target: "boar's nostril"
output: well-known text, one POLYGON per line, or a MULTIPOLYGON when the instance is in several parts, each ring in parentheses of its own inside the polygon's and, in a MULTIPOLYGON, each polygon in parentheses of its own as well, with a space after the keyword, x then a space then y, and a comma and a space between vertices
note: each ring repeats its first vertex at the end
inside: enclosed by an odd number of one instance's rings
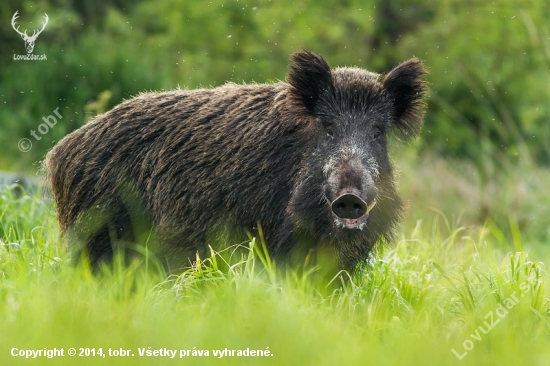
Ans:
POLYGON ((357 196, 353 194, 344 194, 336 199, 331 206, 333 213, 337 216, 341 218, 354 219, 359 218, 365 214, 367 210, 367 205, 362 199, 357 196))

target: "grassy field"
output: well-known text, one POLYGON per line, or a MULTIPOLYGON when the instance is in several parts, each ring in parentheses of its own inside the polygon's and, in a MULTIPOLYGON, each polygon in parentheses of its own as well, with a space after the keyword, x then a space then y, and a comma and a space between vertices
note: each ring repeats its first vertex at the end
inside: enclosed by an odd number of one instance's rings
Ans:
POLYGON ((376 365, 550 365, 549 283, 545 263, 550 263, 547 209, 541 200, 549 197, 543 188, 549 172, 526 165, 515 173, 474 179, 467 174, 478 171, 467 165, 462 167, 440 159, 404 155, 399 158, 403 196, 412 200, 400 239, 394 246, 384 248, 342 288, 327 295, 309 283, 307 274, 276 275, 263 254, 261 242, 244 243, 250 249, 228 270, 221 270, 215 257, 177 277, 166 277, 151 268, 117 266, 100 276, 92 276, 85 266, 72 266, 66 249, 59 244, 59 232, 53 209, 37 192, 17 197, 5 187, 0 194, 0 365, 125 364, 163 364, 376 365), (26 359, 25 350, 49 350, 63 348, 63 357, 26 359), (175 358, 163 354, 164 350, 175 350, 175 358), (147 356, 147 351, 163 351, 157 356, 147 356), (69 348, 74 348, 77 356, 68 356, 69 348), (493 219, 479 221, 483 215, 493 219))
POLYGON ((381 73, 414 55, 424 61, 429 70, 430 94, 422 137, 408 149, 395 146, 391 154, 399 168, 399 189, 409 205, 397 243, 380 249, 344 286, 332 292, 310 282, 315 273, 275 273, 258 240, 242 244, 244 254, 228 267, 216 255, 179 276, 167 276, 153 265, 115 266, 94 277, 86 267, 72 265, 68 249, 61 244, 53 206, 39 192, 18 193, 0 185, 0 365, 125 364, 424 365, 550 365, 550 286, 547 270, 550 259, 550 87, 550 7, 545 0, 464 1, 452 0, 251 1, 111 0, 97 1, 3 0, 0 9, 0 115, 0 170, 35 172, 47 151, 59 140, 100 113, 143 91, 218 86, 228 81, 258 83, 284 80, 292 51, 307 49, 323 55, 331 66, 357 66, 381 73), (11 59, 24 51, 24 42, 8 21, 18 11, 21 28, 31 30, 48 14, 50 22, 36 43, 35 54, 47 54, 47 61, 27 62, 11 59), (62 116, 45 134, 38 127, 57 109, 62 116), (32 150, 21 149, 20 138, 32 142, 32 150), (64 355, 49 359, 53 349, 62 350, 64 355))

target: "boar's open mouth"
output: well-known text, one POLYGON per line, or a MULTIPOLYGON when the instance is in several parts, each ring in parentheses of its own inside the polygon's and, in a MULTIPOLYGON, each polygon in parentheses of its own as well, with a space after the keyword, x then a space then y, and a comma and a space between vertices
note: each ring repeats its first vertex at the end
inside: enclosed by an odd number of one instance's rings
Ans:
POLYGON ((337 225, 347 229, 357 229, 362 230, 364 227, 369 216, 369 213, 376 204, 376 200, 374 200, 369 204, 355 194, 348 193, 340 196, 331 203, 331 207, 332 213, 335 218, 337 225))

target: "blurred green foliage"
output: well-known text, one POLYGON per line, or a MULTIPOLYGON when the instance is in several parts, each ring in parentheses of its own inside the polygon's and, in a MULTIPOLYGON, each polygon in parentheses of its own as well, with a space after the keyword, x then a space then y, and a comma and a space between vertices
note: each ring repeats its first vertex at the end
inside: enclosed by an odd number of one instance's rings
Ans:
POLYGON ((550 94, 550 4, 544 0, 501 0, 491 3, 480 0, 407 1, 403 0, 329 0, 319 1, 263 0, 197 1, 175 0, 153 1, 108 0, 99 2, 90 0, 6 0, 0 6, 0 167, 30 170, 56 142, 94 116, 143 91, 217 86, 226 82, 266 82, 284 79, 288 57, 295 50, 306 49, 321 53, 332 66, 356 65, 379 73, 412 56, 422 58, 430 70, 431 94, 425 128, 418 148, 449 156, 468 158, 483 166, 487 160, 512 162, 526 156, 546 165, 550 160, 550 94), (47 54, 47 61, 14 61, 13 54, 25 54, 23 41, 11 27, 10 18, 19 9, 21 29, 37 27, 44 12, 51 18, 47 28, 37 39, 34 54, 47 54), (29 136, 58 106, 63 119, 38 141, 29 136), (21 153, 16 142, 21 138, 29 138, 34 145, 30 152, 21 153))

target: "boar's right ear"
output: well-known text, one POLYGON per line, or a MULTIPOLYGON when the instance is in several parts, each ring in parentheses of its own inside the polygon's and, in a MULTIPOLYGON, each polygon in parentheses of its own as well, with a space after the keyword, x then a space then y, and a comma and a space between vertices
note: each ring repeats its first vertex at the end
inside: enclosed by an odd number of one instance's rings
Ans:
POLYGON ((428 73, 419 60, 416 57, 402 63, 383 76, 382 85, 393 101, 394 105, 394 114, 398 130, 402 133, 404 137, 416 137, 421 130, 425 106, 424 99, 427 92, 427 83, 421 78, 428 73))
POLYGON ((294 53, 291 57, 291 62, 289 72, 287 78, 288 83, 292 86, 290 93, 291 98, 296 102, 306 107, 309 112, 313 112, 321 94, 332 86, 332 79, 330 67, 322 57, 313 53, 306 51, 294 53))

